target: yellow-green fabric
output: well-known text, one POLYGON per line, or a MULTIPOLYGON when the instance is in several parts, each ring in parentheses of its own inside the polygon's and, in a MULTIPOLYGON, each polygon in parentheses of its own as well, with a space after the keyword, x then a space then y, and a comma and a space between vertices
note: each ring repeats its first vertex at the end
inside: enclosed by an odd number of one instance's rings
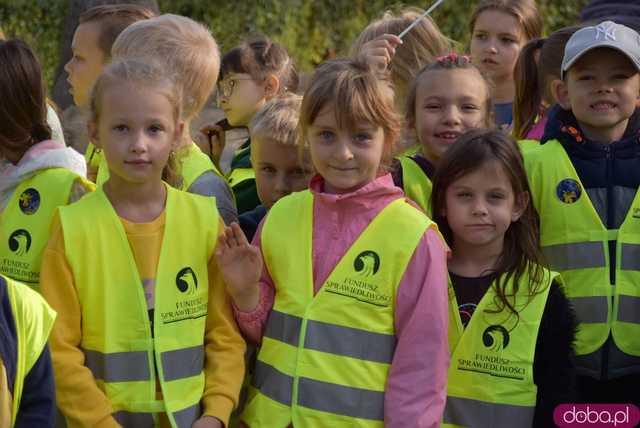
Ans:
POLYGON ((115 412, 114 418, 127 426, 140 426, 153 422, 158 412, 166 412, 173 428, 189 427, 200 415, 200 402, 204 389, 204 342, 208 295, 208 263, 217 238, 218 218, 217 210, 211 199, 176 190, 167 185, 166 222, 156 279, 153 328, 152 332, 142 283, 122 223, 101 188, 77 203, 60 208, 60 218, 64 236, 65 252, 73 274, 82 312, 83 327, 81 344, 85 357, 85 365, 92 371, 97 384, 110 400, 115 412), (156 377, 161 386, 163 401, 156 400, 156 377), (108 260, 108 263, 95 263, 95 260, 108 260))
POLYGON ((208 156, 202 152, 198 146, 194 143, 193 143, 177 152, 177 160, 183 181, 181 190, 188 190, 195 181, 203 174, 210 171, 221 177, 224 177, 208 156))
POLYGON ((540 144, 541 143, 537 140, 529 139, 525 139, 521 140, 518 140, 518 145, 522 153, 524 153, 539 146, 540 144))
POLYGON ((430 201, 432 190, 432 182, 419 165, 409 157, 403 156, 398 158, 402 167, 403 190, 408 197, 417 203, 428 216, 431 216, 431 208, 430 201))
POLYGON ((540 216, 540 228, 541 246, 551 267, 561 273, 566 284, 566 293, 576 311, 579 323, 576 341, 576 351, 578 355, 589 354, 601 348, 611 333, 618 348, 629 355, 640 356, 640 194, 638 191, 619 230, 608 230, 602 223, 569 157, 559 141, 552 140, 526 153, 525 160, 534 205, 540 216), (615 287, 610 282, 610 267, 609 242, 616 240, 615 287))
POLYGON ((25 285, 6 277, 0 276, 0 281, 5 282, 15 323, 18 347, 17 351, 16 374, 13 389, 13 396, 11 420, 12 427, 15 422, 20 405, 21 397, 24 385, 24 380, 44 350, 55 319, 56 314, 39 294, 25 285))
POLYGON ((506 310, 497 311, 495 285, 491 286, 479 303, 468 325, 463 331, 455 297, 450 309, 456 311, 450 318, 455 318, 456 322, 450 326, 450 338, 454 341, 452 345, 452 356, 448 374, 447 401, 443 418, 443 427, 464 427, 485 426, 495 428, 526 427, 532 426, 537 396, 537 387, 533 380, 533 365, 539 327, 552 281, 560 279, 557 273, 545 270, 539 291, 531 297, 528 291, 529 276, 525 275, 521 278, 519 289, 515 291, 513 281, 506 283, 506 294, 519 313, 517 317, 506 310))
POLYGON ((312 257, 313 194, 307 190, 283 198, 274 205, 266 218, 261 237, 261 244, 265 262, 276 287, 275 302, 267 324, 257 360, 255 372, 242 418, 251 428, 293 426, 304 427, 383 427, 384 389, 395 348, 394 312, 397 288, 414 251, 427 228, 435 226, 425 215, 402 199, 392 202, 379 213, 353 244, 314 297, 312 257), (386 238, 391 229, 394 235, 393 242, 386 238), (286 230, 297 230, 295 235, 287 234, 286 230))
POLYGON ((4 210, 0 216, 0 273, 14 279, 28 284, 38 290, 39 277, 43 251, 48 241, 50 224, 56 207, 68 204, 72 184, 81 177, 69 170, 62 168, 50 168, 42 170, 18 185, 4 210))

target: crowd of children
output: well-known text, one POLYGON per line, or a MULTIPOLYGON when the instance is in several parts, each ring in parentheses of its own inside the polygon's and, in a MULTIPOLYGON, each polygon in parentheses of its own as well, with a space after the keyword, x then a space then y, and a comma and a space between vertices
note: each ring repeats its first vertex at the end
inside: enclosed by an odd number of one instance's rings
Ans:
POLYGON ((17 39, 0 41, 0 427, 161 427, 165 428, 278 427, 554 427, 554 409, 564 403, 615 403, 639 405, 640 357, 640 182, 640 34, 611 20, 558 29, 543 39, 542 19, 533 0, 481 0, 471 16, 468 56, 417 8, 387 13, 367 27, 353 43, 351 57, 326 61, 302 80, 286 48, 264 36, 253 37, 221 56, 211 30, 189 18, 130 5, 99 5, 83 13, 73 39, 73 57, 66 66, 74 102, 86 115, 89 142, 84 157, 51 132, 56 119, 45 91, 40 65, 30 46, 17 39), (225 120, 203 127, 210 150, 197 146, 192 123, 216 89, 225 120), (226 128, 247 127, 250 138, 240 146, 225 175, 218 164, 226 128), (418 18, 417 25, 401 39, 398 34, 418 18))

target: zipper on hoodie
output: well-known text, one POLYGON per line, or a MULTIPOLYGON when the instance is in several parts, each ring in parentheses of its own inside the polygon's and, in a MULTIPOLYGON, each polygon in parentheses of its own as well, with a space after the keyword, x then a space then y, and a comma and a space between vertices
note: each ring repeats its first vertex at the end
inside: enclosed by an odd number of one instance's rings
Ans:
MULTIPOLYGON (((614 222, 615 220, 615 208, 613 186, 613 158, 611 144, 605 144, 604 148, 606 164, 606 179, 607 215, 607 222, 606 226, 609 230, 615 228, 614 222)), ((615 288, 616 280, 617 240, 608 240, 609 258, 609 273, 611 286, 615 288)), ((608 380, 608 372, 609 356, 612 337, 610 331, 609 335, 602 348, 601 380, 608 380)), ((611 303, 613 308, 613 296, 611 303)))

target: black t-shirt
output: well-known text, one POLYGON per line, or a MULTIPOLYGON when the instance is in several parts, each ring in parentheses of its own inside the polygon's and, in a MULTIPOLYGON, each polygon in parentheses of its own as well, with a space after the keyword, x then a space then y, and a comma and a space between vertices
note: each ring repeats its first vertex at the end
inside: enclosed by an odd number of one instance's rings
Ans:
POLYGON ((489 288, 495 277, 493 274, 472 278, 460 276, 450 272, 449 273, 456 298, 459 312, 463 326, 466 328, 478 304, 489 288))

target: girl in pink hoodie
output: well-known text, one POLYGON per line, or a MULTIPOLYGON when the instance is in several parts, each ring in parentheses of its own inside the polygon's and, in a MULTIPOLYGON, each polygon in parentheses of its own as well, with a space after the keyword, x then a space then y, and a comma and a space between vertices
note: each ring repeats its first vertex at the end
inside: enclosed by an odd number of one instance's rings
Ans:
POLYGON ((250 246, 237 224, 232 224, 221 237, 217 258, 235 305, 236 320, 248 341, 261 345, 242 420, 249 427, 323 426, 392 427, 439 427, 444 404, 448 362, 446 249, 434 224, 408 201, 387 172, 401 123, 393 105, 393 92, 387 79, 377 75, 358 62, 338 59, 319 66, 303 98, 298 135, 308 145, 317 174, 307 191, 294 193, 278 201, 268 213, 250 246))

